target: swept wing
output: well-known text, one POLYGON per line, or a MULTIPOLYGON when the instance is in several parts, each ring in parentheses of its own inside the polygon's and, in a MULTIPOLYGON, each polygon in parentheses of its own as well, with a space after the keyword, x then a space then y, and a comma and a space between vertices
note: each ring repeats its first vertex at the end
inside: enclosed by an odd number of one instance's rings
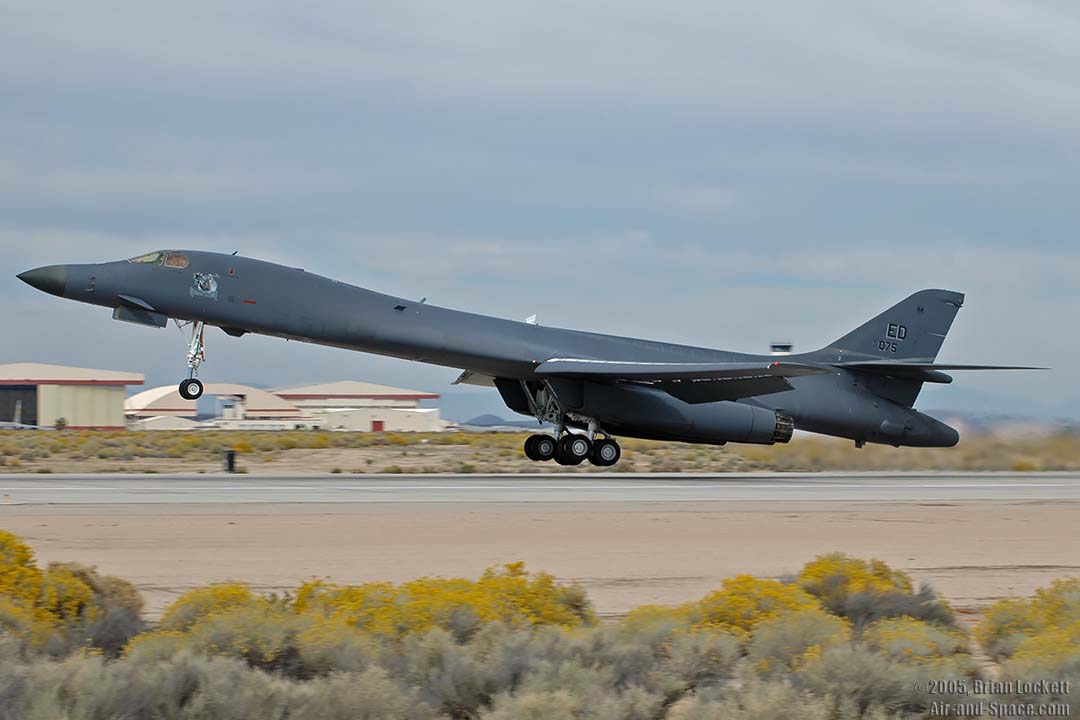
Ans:
POLYGON ((627 382, 648 383, 686 402, 693 404, 731 400, 786 391, 792 387, 786 378, 833 372, 829 367, 783 362, 729 363, 709 363, 647 362, 585 359, 581 358, 553 358, 540 364, 535 371, 537 375, 591 380, 602 382, 627 382))

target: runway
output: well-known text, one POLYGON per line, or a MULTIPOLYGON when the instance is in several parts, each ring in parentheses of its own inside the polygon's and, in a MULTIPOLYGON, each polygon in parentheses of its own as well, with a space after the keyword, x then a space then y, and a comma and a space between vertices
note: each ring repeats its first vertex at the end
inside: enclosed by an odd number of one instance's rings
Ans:
POLYGON ((1080 473, 829 473, 675 474, 413 475, 321 475, 317 476, 171 475, 102 474, 84 475, 0 475, 0 505, 66 505, 306 503, 564 503, 749 502, 802 503, 808 501, 934 502, 957 501, 1080 500, 1080 473))
POLYGON ((817 554, 839 550, 862 558, 877 557, 940 589, 957 608, 980 608, 1000 597, 1033 592, 1053 579, 1080 573, 1073 550, 1080 541, 1080 473, 862 473, 682 475, 609 473, 563 475, 133 475, 0 475, 0 526, 29 541, 40 562, 77 561, 134 581, 146 598, 150 617, 185 590, 212 581, 243 579, 261 591, 292 592, 299 583, 315 576, 334 582, 402 581, 425 575, 475 577, 494 564, 522 560, 531 568, 581 582, 602 615, 618 615, 639 604, 685 602, 718 588, 723 578, 742 573, 786 578, 817 554))

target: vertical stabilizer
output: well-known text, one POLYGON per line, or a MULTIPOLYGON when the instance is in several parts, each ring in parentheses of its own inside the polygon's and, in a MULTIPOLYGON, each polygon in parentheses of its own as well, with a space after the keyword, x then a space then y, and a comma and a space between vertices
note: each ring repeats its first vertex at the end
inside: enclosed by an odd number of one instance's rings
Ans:
POLYGON ((822 351, 850 355, 870 356, 889 360, 931 362, 935 359, 958 311, 963 303, 964 295, 958 292, 936 289, 926 289, 913 294, 829 345, 822 351))

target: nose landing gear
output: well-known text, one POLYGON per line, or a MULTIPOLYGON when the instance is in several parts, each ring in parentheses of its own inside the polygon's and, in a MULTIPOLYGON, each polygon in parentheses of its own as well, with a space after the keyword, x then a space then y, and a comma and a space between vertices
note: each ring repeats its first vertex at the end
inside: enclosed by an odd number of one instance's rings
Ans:
POLYGON ((184 400, 196 400, 202 396, 203 392, 203 385, 199 379, 195 378, 189 378, 182 381, 179 386, 179 393, 184 400))
MULTIPOLYGON (((192 337, 188 347, 187 357, 188 377, 179 384, 179 395, 186 400, 197 400, 202 396, 204 388, 202 383, 197 377, 199 365, 205 360, 205 322, 195 320, 192 324, 192 337)), ((178 327, 183 331, 183 326, 177 323, 178 327)))

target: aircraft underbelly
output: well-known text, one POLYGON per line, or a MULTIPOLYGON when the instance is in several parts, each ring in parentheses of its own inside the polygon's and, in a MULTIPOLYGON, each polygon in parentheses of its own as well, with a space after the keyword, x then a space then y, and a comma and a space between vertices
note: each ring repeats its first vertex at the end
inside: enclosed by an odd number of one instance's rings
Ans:
POLYGON ((602 425, 620 428, 635 435, 710 443, 741 442, 769 444, 778 441, 786 441, 782 428, 784 421, 772 410, 750 405, 728 401, 704 404, 688 404, 652 387, 630 384, 609 384, 585 382, 582 386, 581 411, 599 421, 602 425))

